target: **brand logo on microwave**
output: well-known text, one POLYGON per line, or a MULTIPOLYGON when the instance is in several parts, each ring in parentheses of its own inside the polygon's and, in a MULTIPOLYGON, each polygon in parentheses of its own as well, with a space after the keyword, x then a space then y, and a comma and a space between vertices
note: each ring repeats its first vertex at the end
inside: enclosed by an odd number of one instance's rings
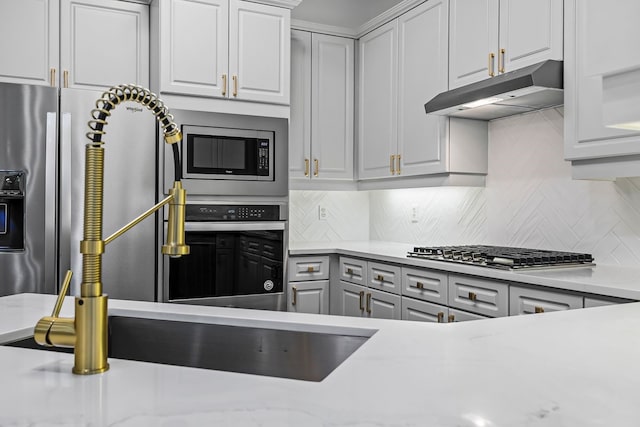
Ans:
POLYGON ((128 106, 127 108, 126 106, 126 110, 131 111, 133 113, 141 112, 144 110, 140 107, 132 107, 128 106))
POLYGON ((225 170, 225 173, 228 174, 233 174, 233 171, 231 170, 225 170))

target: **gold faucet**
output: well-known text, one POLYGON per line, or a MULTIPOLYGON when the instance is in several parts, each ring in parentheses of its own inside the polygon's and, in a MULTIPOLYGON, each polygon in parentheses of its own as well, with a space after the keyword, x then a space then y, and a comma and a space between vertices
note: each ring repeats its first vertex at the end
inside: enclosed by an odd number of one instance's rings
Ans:
POLYGON ((34 339, 42 346, 74 347, 75 362, 72 370, 76 374, 95 374, 109 370, 107 344, 107 295, 102 293, 102 256, 105 246, 165 205, 169 203, 167 242, 162 247, 162 253, 177 258, 190 252, 184 241, 184 228, 186 193, 181 184, 178 152, 176 143, 182 140, 182 135, 172 116, 162 102, 147 89, 134 85, 118 85, 104 92, 91 113, 92 119, 88 123, 91 131, 86 134, 91 142, 86 145, 84 203, 84 220, 83 239, 80 243, 80 251, 83 255, 82 276, 80 295, 75 297, 75 318, 64 318, 58 317, 71 277, 71 271, 67 272, 52 314, 39 320, 34 331, 34 339), (101 138, 111 110, 124 101, 134 101, 146 106, 156 117, 162 128, 165 142, 173 145, 176 179, 167 197, 106 239, 102 240, 103 176, 104 150, 101 138))

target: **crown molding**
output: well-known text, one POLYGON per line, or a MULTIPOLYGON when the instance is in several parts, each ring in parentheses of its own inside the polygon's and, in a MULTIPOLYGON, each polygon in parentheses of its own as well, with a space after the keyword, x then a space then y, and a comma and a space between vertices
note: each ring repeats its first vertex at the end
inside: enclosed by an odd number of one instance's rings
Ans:
POLYGON ((258 3, 268 5, 285 8, 292 9, 298 6, 303 0, 246 0, 254 3, 258 3))
POLYGON ((425 2, 427 0, 405 0, 389 9, 362 25, 355 31, 355 38, 359 38, 378 27, 394 19, 420 4, 425 2))
POLYGON ((308 31, 312 32, 344 37, 352 38, 356 38, 357 31, 351 28, 334 26, 301 20, 295 19, 291 19, 291 27, 292 29, 308 31))

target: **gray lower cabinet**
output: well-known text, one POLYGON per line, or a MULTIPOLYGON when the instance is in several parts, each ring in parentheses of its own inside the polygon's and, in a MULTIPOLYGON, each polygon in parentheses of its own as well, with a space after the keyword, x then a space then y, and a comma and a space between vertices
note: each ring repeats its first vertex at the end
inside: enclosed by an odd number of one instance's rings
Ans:
POLYGON ((401 271, 402 277, 402 295, 405 296, 446 306, 448 303, 448 273, 431 270, 406 267, 402 267, 401 271))
POLYGON ((367 287, 396 294, 401 294, 401 268, 400 266, 383 263, 369 261, 367 263, 368 267, 367 274, 368 278, 367 287))
POLYGON ((427 322, 442 323, 446 323, 449 313, 449 308, 445 306, 409 298, 403 296, 401 302, 402 308, 401 313, 401 319, 406 320, 427 322))
POLYGON ((365 286, 367 285, 367 261, 354 258, 340 257, 339 267, 340 269, 340 280, 346 281, 348 282, 365 286))
POLYGON ((539 313, 568 310, 572 309, 583 308, 584 304, 582 295, 573 294, 562 292, 547 290, 537 289, 512 285, 510 289, 510 306, 509 315, 514 315, 539 313))
POLYGON ((465 321, 480 320, 490 318, 485 316, 484 316, 463 311, 450 308, 447 320, 448 323, 460 322, 465 321))
POLYGON ((336 300, 338 303, 337 314, 339 315, 357 317, 364 317, 364 302, 366 290, 366 287, 346 282, 342 280, 338 283, 337 291, 339 296, 336 300))
POLYGON ((507 316, 509 312, 509 284, 475 277, 456 274, 449 274, 448 281, 448 305, 451 307, 490 317, 498 317, 507 316))
POLYGON ((287 298, 288 304, 288 311, 295 312, 318 314, 329 314, 329 280, 315 280, 304 282, 289 282, 288 287, 288 294, 287 298))
POLYGON ((329 279, 329 256, 297 256, 295 257, 290 257, 288 261, 288 278, 290 282, 297 281, 322 280, 329 279))
POLYGON ((401 296, 379 291, 343 281, 340 281, 337 291, 339 292, 338 306, 338 314, 346 316, 391 319, 401 319, 401 296))

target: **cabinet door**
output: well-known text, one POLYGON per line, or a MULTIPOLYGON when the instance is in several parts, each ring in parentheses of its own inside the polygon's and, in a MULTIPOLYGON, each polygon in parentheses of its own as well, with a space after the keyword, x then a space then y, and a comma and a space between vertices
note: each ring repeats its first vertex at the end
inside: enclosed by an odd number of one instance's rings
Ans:
POLYGON ((398 153, 400 160, 397 175, 412 175, 443 172, 447 171, 447 156, 446 143, 448 118, 425 114, 424 104, 438 94, 448 89, 448 2, 440 0, 436 1, 432 0, 424 3, 401 16, 398 20, 399 41, 398 62, 398 153))
POLYGON ((19 1, 0 1, 0 16, 4 17, 0 30, 0 50, 2 57, 0 64, 0 80, 4 82, 53 86, 58 85, 53 73, 58 73, 59 48, 59 3, 55 0, 23 0, 19 1))
POLYGON ((291 87, 289 133, 289 178, 309 178, 311 167, 310 163, 311 153, 310 149, 311 139, 311 32, 291 30, 291 87))
POLYGON ((488 317, 483 316, 459 310, 453 309, 449 309, 449 313, 447 318, 447 322, 450 323, 466 321, 479 320, 487 319, 488 317))
POLYGON ((149 86, 149 5, 138 4, 112 0, 108 1, 98 0, 64 0, 61 2, 60 49, 61 87, 101 90, 119 84, 137 84, 145 87, 149 86))
MULTIPOLYGON (((619 156, 640 154, 640 132, 608 128, 603 125, 603 74, 624 70, 630 67, 640 68, 640 56, 635 42, 639 33, 636 16, 640 13, 640 3, 633 1, 617 2, 614 9, 607 1, 586 1, 566 0, 565 5, 565 43, 567 47, 565 54, 565 158, 570 160, 583 159, 603 159, 619 156)), ((637 176, 637 165, 632 162, 621 162, 608 167, 605 165, 592 176, 583 174, 574 168, 574 176, 581 178, 597 178, 627 176, 637 176)))
POLYGON ((229 73, 231 77, 230 98, 284 104, 289 104, 290 98, 290 9, 281 8, 239 0, 230 0, 229 29, 229 73))
POLYGON ((452 89, 491 77, 491 71, 497 75, 498 24, 499 0, 450 0, 450 46, 449 69, 449 88, 452 89))
POLYGON ((296 282, 291 282, 288 286, 288 311, 295 312, 318 314, 329 314, 329 280, 318 280, 320 281, 296 282))
POLYGON ((160 92, 213 97, 223 97, 228 95, 230 80, 228 73, 228 0, 164 0, 159 2, 160 12, 160 92))
POLYGON ((312 90, 311 94, 312 104, 312 126, 311 149, 313 177, 328 179, 353 179, 354 101, 354 43, 352 39, 319 34, 312 34, 312 90))
POLYGON ((498 68, 498 72, 508 72, 549 59, 561 60, 563 56, 563 2, 556 0, 500 0, 499 53, 500 57, 498 63, 503 66, 498 68))
POLYGON ((510 292, 509 315, 515 315, 539 313, 568 310, 570 309, 583 308, 583 296, 548 290, 543 290, 517 286, 510 286, 510 292))
POLYGON ((365 317, 385 319, 392 319, 401 320, 401 298, 399 295, 395 295, 371 289, 367 289, 365 299, 365 317))
POLYGON ((446 323, 449 313, 449 309, 445 306, 425 302, 406 297, 402 297, 401 302, 401 313, 402 311, 401 320, 407 320, 440 323, 446 323))
POLYGON ((337 313, 344 316, 361 317, 365 314, 365 308, 364 304, 365 298, 366 288, 362 286, 349 283, 341 280, 337 289, 339 295, 337 300, 338 302, 338 306, 337 313))
POLYGON ((390 177, 395 172, 395 156, 397 152, 397 36, 398 32, 397 19, 363 36, 359 42, 359 133, 359 179, 390 177))

